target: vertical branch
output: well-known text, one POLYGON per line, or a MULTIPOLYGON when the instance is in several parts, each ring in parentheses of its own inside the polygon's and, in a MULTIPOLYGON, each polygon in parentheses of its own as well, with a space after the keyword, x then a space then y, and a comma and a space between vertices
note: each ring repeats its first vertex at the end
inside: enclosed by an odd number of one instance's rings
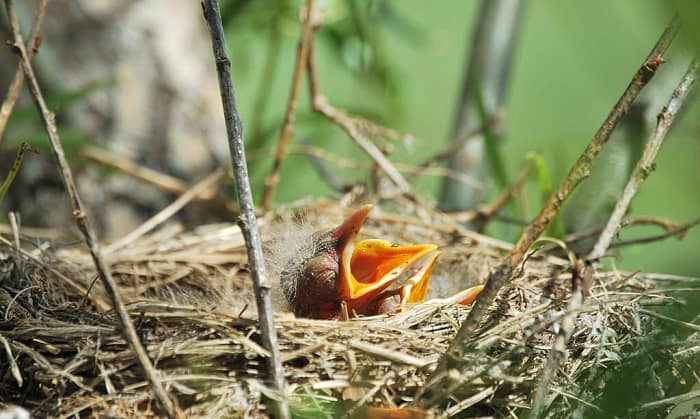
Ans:
POLYGON ((590 286, 597 262, 606 252, 619 229, 623 218, 632 199, 643 182, 653 169, 653 162, 675 117, 691 91, 697 77, 698 63, 694 59, 666 105, 658 115, 657 125, 621 196, 596 244, 588 256, 588 262, 583 269, 583 278, 576 278, 581 275, 574 275, 575 284, 572 295, 567 307, 567 313, 563 319, 552 348, 540 382, 534 395, 532 409, 530 416, 534 418, 540 417, 545 407, 545 401, 550 385, 562 363, 566 358, 566 346, 573 332, 575 319, 584 301, 586 289, 590 286))
POLYGON ((603 148, 617 124, 628 111, 632 103, 644 87, 651 79, 662 62, 662 56, 667 50, 678 31, 679 19, 674 17, 642 64, 625 90, 566 177, 535 218, 525 229, 512 249, 502 262, 490 272, 484 289, 477 299, 469 314, 445 354, 441 357, 436 370, 419 396, 417 403, 422 406, 431 406, 441 401, 442 397, 452 393, 460 384, 459 375, 452 372, 459 372, 462 365, 463 356, 478 325, 501 288, 512 280, 512 276, 516 268, 523 260, 527 251, 557 214, 568 197, 578 184, 589 175, 591 165, 603 148))
POLYGON ((278 70, 278 62, 280 57, 281 45, 280 21, 282 18, 283 11, 279 9, 272 21, 267 42, 267 48, 262 71, 259 78, 259 82, 256 92, 256 97, 252 107, 250 127, 251 135, 248 137, 250 148, 256 149, 263 145, 266 139, 262 132, 263 130, 264 117, 270 100, 272 96, 273 81, 278 70))
POLYGON ((53 153, 65 187, 68 193, 76 223, 88 247, 98 275, 102 281, 109 296, 118 319, 122 334, 130 347, 150 384, 155 397, 161 404, 166 411, 169 417, 175 417, 178 409, 157 377, 157 373, 140 341, 119 293, 117 285, 112 277, 107 265, 103 259, 95 234, 90 224, 75 185, 70 167, 64 153, 58 133, 53 114, 47 106, 30 62, 30 57, 22 38, 21 31, 12 0, 5 0, 5 6, 7 11, 9 24, 15 40, 12 45, 19 57, 19 61, 27 81, 27 85, 44 124, 53 153))
MULTIPOLYGON (((22 88, 24 81, 24 74, 21 64, 18 67, 8 89, 6 97, 0 108, 0 145, 2 142, 4 132, 22 88)), ((28 38, 31 48, 28 52, 29 59, 31 60, 37 52, 41 41, 40 33, 41 27, 46 11, 48 0, 41 0, 35 13, 35 18, 31 28, 30 33, 28 38)))
POLYGON ((231 64, 227 54, 227 50, 218 2, 217 0, 204 0, 202 4, 204 16, 209 28, 223 106, 236 189, 241 214, 239 224, 244 237, 253 283, 263 344, 270 353, 269 370, 274 386, 279 394, 278 413, 280 417, 286 418, 290 417, 280 353, 277 342, 270 296, 270 283, 266 277, 261 242, 255 213, 245 157, 242 122, 236 104, 230 68, 231 64))
POLYGON ((284 159, 289 141, 292 136, 296 113, 296 108, 299 89, 302 75, 306 67, 309 45, 313 31, 312 27, 309 23, 313 6, 313 0, 307 0, 302 19, 302 35, 299 41, 296 63, 294 70, 291 89, 286 112, 278 143, 278 144, 271 171, 266 179, 262 203, 263 208, 266 212, 270 207, 274 191, 279 182, 279 172, 283 158, 284 159))
MULTIPOLYGON (((520 23, 526 9, 527 0, 482 0, 478 23, 467 55, 468 63, 453 127, 450 138, 455 139, 460 138, 484 124, 502 105, 509 85, 512 59, 515 49, 520 23), (483 99, 480 107, 479 98, 483 99)), ((490 168, 484 162, 487 137, 493 140, 494 135, 488 135, 488 129, 468 141, 449 159, 448 168, 480 181, 488 179, 490 168)), ((477 207, 484 193, 449 178, 444 179, 440 199, 440 208, 451 211, 463 210, 477 207)), ((489 144, 495 149, 498 144, 489 144)))

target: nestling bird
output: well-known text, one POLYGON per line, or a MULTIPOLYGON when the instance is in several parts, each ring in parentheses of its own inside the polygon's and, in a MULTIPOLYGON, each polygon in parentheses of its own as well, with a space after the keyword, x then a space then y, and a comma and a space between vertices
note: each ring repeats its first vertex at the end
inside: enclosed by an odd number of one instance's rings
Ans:
MULTIPOLYGON (((366 204, 335 228, 314 233, 285 264, 280 274, 280 281, 283 294, 296 316, 323 319, 338 318, 341 313, 341 304, 345 302, 349 315, 376 315, 402 309, 408 304, 422 302, 426 297, 431 273, 439 255, 436 244, 424 244, 400 246, 384 240, 373 239, 354 242, 372 206, 366 204)), ((483 288, 479 286, 468 289, 440 302, 469 304, 483 288)))

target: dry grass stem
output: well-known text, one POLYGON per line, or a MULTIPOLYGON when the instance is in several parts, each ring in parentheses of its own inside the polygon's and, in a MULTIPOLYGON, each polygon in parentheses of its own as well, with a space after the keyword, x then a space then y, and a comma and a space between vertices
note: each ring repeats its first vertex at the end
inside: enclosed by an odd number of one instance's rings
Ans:
MULTIPOLYGON (((21 65, 18 66, 13 79, 8 89, 6 97, 0 108, 0 144, 2 144, 6 127, 22 89, 24 81, 24 73, 21 65)), ((28 52, 28 56, 30 60, 36 55, 41 44, 41 34, 40 36, 41 27, 48 3, 48 0, 41 0, 37 7, 28 39, 31 48, 28 52)))
POLYGON ((210 190, 219 184, 225 174, 225 170, 219 169, 206 177, 191 188, 162 210, 147 220, 138 227, 117 241, 104 248, 104 254, 108 255, 130 244, 137 239, 165 222, 186 206, 189 203, 197 197, 210 190))
POLYGON ((156 372, 141 343, 131 320, 121 300, 118 289, 103 258, 94 233, 91 227, 76 189, 71 170, 66 159, 58 134, 53 113, 48 109, 31 65, 29 54, 24 43, 12 0, 5 0, 9 24, 14 37, 13 46, 17 54, 26 79, 28 88, 43 122, 64 185, 69 195, 74 217, 78 227, 89 250, 98 275, 101 279, 110 298, 112 306, 118 316, 120 327, 143 372, 147 377, 155 396, 170 417, 175 417, 177 408, 160 382, 156 372))
MULTIPOLYGON (((269 358, 255 314, 243 309, 254 300, 243 235, 235 224, 218 224, 185 231, 164 228, 141 237, 111 255, 110 271, 118 284, 129 313, 137 319, 145 347, 151 359, 157 359, 162 379, 177 396, 185 416, 241 416, 245 411, 254 416, 269 414, 262 397, 277 397, 265 365, 269 358)), ((109 302, 103 282, 96 281, 87 308, 79 304, 96 271, 88 252, 80 247, 48 247, 39 258, 30 259, 24 250, 17 252, 10 240, 2 239, 3 251, 25 260, 25 270, 8 264, 11 280, 0 282, 0 313, 5 313, 13 297, 6 322, 0 324, 0 333, 7 339, 22 375, 34 374, 26 404, 38 417, 52 411, 65 416, 77 411, 84 415, 117 412, 124 416, 155 416, 148 403, 154 400, 125 339, 117 332, 118 321, 113 312, 94 313, 98 301, 109 302), (42 386, 63 391, 38 392, 42 386), (30 283, 37 287, 16 295, 30 283), (41 301, 40 309, 30 301, 41 301)), ((427 383, 438 361, 469 312, 468 307, 418 304, 406 312, 339 322, 295 318, 280 308, 275 317, 281 361, 285 363, 290 405, 299 416, 332 405, 361 413, 363 407, 390 406, 407 407, 427 383)), ((524 414, 534 384, 541 375, 556 336, 550 329, 568 314, 563 299, 570 291, 569 262, 540 251, 529 258, 520 276, 504 289, 498 303, 493 305, 466 355, 470 361, 452 401, 443 404, 447 414, 481 416, 511 409, 524 414)), ((590 295, 576 312, 570 347, 578 355, 560 366, 564 374, 553 379, 551 413, 566 416, 574 396, 594 406, 597 394, 580 394, 579 387, 597 368, 616 365, 616 359, 640 349, 639 337, 670 321, 651 311, 658 305, 669 306, 684 298, 697 280, 677 276, 600 271, 590 295), (605 357, 591 349, 603 346, 605 357)), ((424 219, 387 213, 376 208, 362 232, 367 237, 382 237, 399 243, 422 242, 438 243, 443 253, 433 279, 437 285, 443 275, 454 271, 472 282, 501 261, 509 247, 472 233, 464 235, 459 230, 443 229, 444 221, 438 213, 424 219)), ((265 229, 264 240, 274 240, 272 223, 287 223, 302 212, 313 224, 332 225, 345 210, 336 202, 318 201, 297 210, 279 210, 260 220, 265 229)), ((698 343, 692 339, 679 341, 673 352, 688 351, 698 343)), ((9 392, 19 398, 27 389, 18 388, 13 378, 9 392)))
POLYGON ((263 210, 267 211, 270 207, 275 189, 279 182, 279 171, 292 135, 296 114, 297 99, 302 76, 306 68, 309 47, 313 34, 313 30, 310 22, 314 4, 313 0, 307 0, 301 14, 302 28, 302 34, 298 43, 298 49, 296 61, 292 78, 292 83, 286 111, 278 142, 278 147, 275 154, 271 171, 266 179, 262 202, 263 210))
MULTIPOLYGON (((127 159, 96 147, 89 146, 81 149, 79 153, 82 157, 99 164, 112 168, 139 180, 154 186, 163 191, 175 195, 181 195, 190 190, 190 185, 180 179, 137 164, 127 159)), ((238 211, 235 205, 230 202, 219 197, 217 193, 217 188, 213 188, 200 194, 193 200, 196 202, 201 202, 226 211, 232 214, 238 215, 238 211)))

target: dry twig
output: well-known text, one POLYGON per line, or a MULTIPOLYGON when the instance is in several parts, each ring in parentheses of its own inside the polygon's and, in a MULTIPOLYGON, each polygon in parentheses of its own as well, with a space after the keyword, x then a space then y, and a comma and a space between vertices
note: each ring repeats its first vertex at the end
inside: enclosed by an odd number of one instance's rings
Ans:
POLYGON ((524 182, 526 181, 533 166, 533 159, 528 159, 520 174, 516 180, 507 188, 492 202, 488 204, 480 206, 478 209, 448 214, 454 221, 460 223, 468 223, 478 219, 484 223, 493 217, 503 208, 510 198, 518 194, 522 189, 524 182))
MULTIPOLYGON (((89 160, 120 171, 132 177, 154 186, 157 188, 170 194, 179 195, 185 194, 191 187, 184 181, 177 178, 137 164, 132 161, 104 150, 96 147, 89 146, 81 149, 79 153, 83 157, 89 160)), ((216 188, 212 188, 201 193, 193 199, 195 201, 210 204, 215 207, 236 215, 239 214, 236 206, 218 196, 216 188)))
POLYGON ((313 10, 313 0, 307 0, 302 15, 302 35, 299 39, 297 57, 292 80, 292 84, 286 112, 278 143, 278 147, 275 156, 272 169, 265 182, 265 187, 262 200, 263 210, 267 211, 270 207, 273 194, 279 182, 279 172, 283 158, 285 157, 287 147, 293 133, 293 129, 296 115, 296 108, 300 82, 306 66, 309 47, 313 33, 312 26, 308 23, 311 19, 311 14, 313 10))
POLYGON ((700 217, 695 218, 695 219, 683 224, 678 224, 674 227, 667 229, 665 233, 660 234, 653 236, 639 238, 635 239, 623 240, 612 242, 609 246, 609 248, 614 248, 649 243, 666 239, 672 237, 680 238, 691 228, 700 224, 700 217))
POLYGON ((331 106, 321 92, 316 71, 314 57, 314 36, 319 24, 317 14, 322 13, 314 8, 309 13, 309 18, 304 24, 310 26, 311 36, 308 47, 307 60, 306 66, 310 93, 312 110, 320 114, 345 131, 348 135, 366 154, 370 156, 396 185, 401 193, 410 193, 411 187, 403 176, 386 157, 379 148, 364 135, 360 126, 369 122, 354 118, 331 106))
POLYGON ((139 340, 138 336, 119 294, 118 288, 103 258, 94 232, 91 227, 76 188, 72 173, 63 150, 54 119, 54 115, 47 106, 30 62, 30 57, 22 38, 21 31, 12 0, 5 0, 5 6, 7 11, 9 24, 14 37, 13 46, 19 58, 20 63, 27 81, 29 90, 44 124, 64 185, 68 193, 77 225, 89 250, 99 276, 103 282, 118 318, 122 332, 130 347, 134 352, 139 363, 150 384, 155 396, 170 417, 175 417, 177 408, 162 385, 152 364, 139 340))
POLYGON ((236 105, 230 68, 231 64, 227 54, 227 50, 219 7, 218 0, 205 0, 202 4, 204 16, 209 28, 224 112, 232 164, 241 216, 239 225, 244 236, 254 290, 263 345, 270 353, 269 364, 269 372, 279 396, 277 406, 280 417, 286 418, 290 416, 280 352, 278 347, 270 296, 270 284, 266 276, 261 241, 259 234, 246 163, 241 120, 236 105))
POLYGON ((545 400, 550 388, 551 383, 566 355, 566 346, 574 330, 574 321, 590 286, 594 275, 597 263, 611 245, 613 238, 618 232, 625 214, 633 198, 641 185, 653 169, 654 160, 675 117, 691 90, 696 78, 698 65, 694 59, 678 86, 674 91, 667 104, 658 116, 657 126, 633 172, 606 225, 588 256, 581 278, 574 274, 574 289, 567 308, 567 313, 562 321, 541 379, 534 396, 531 417, 536 418, 541 415, 545 407, 545 400))
MULTIPOLYGON (((8 89, 7 95, 0 109, 0 144, 2 143, 3 137, 6 127, 15 105, 19 97, 24 81, 24 73, 21 65, 18 66, 13 79, 8 89)), ((28 54, 30 61, 36 54, 41 43, 41 37, 40 33, 41 27, 46 11, 48 0, 41 0, 35 12, 35 18, 28 37, 31 47, 28 54)))
POLYGON ((693 60, 679 85, 677 86, 667 104, 658 116, 657 125, 649 141, 645 147, 643 154, 636 166, 604 229, 588 257, 588 261, 595 261, 603 257, 617 232, 631 201, 636 194, 640 186, 654 169, 654 160, 678 111, 682 106, 691 91, 697 75, 698 64, 696 60, 693 60))
POLYGON ((454 369, 458 371, 463 367, 465 351, 470 340, 494 299, 503 286, 511 281, 513 274, 522 261, 530 247, 558 213, 562 205, 577 185, 589 175, 591 165, 606 143, 616 125, 628 111, 630 106, 645 85, 651 80, 662 61, 662 56, 668 48, 678 31, 679 21, 674 17, 636 73, 624 92, 558 189, 552 195, 543 208, 523 232, 513 248, 502 262, 490 272, 488 279, 483 290, 450 346, 442 358, 433 376, 419 396, 417 404, 421 406, 433 406, 450 394, 461 384, 459 374, 447 374, 454 369))
POLYGON ((222 179, 225 173, 225 169, 219 169, 214 172, 199 182, 159 212, 147 220, 138 227, 117 241, 104 248, 104 254, 110 254, 128 245, 166 221, 183 208, 196 197, 208 191, 222 179))

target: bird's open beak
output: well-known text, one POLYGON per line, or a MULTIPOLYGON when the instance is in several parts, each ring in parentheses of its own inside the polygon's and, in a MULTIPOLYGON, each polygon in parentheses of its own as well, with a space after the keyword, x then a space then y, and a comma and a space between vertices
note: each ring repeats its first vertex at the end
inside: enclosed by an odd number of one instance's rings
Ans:
POLYGON ((354 213, 330 234, 337 240, 337 250, 341 256, 339 298, 347 304, 350 311, 367 314, 377 314, 368 312, 368 306, 373 304, 385 294, 389 296, 399 294, 401 305, 422 302, 426 296, 432 270, 439 256, 436 244, 424 244, 404 246, 398 246, 387 241, 375 239, 355 242, 358 233, 371 209, 371 205, 366 205, 354 213))

